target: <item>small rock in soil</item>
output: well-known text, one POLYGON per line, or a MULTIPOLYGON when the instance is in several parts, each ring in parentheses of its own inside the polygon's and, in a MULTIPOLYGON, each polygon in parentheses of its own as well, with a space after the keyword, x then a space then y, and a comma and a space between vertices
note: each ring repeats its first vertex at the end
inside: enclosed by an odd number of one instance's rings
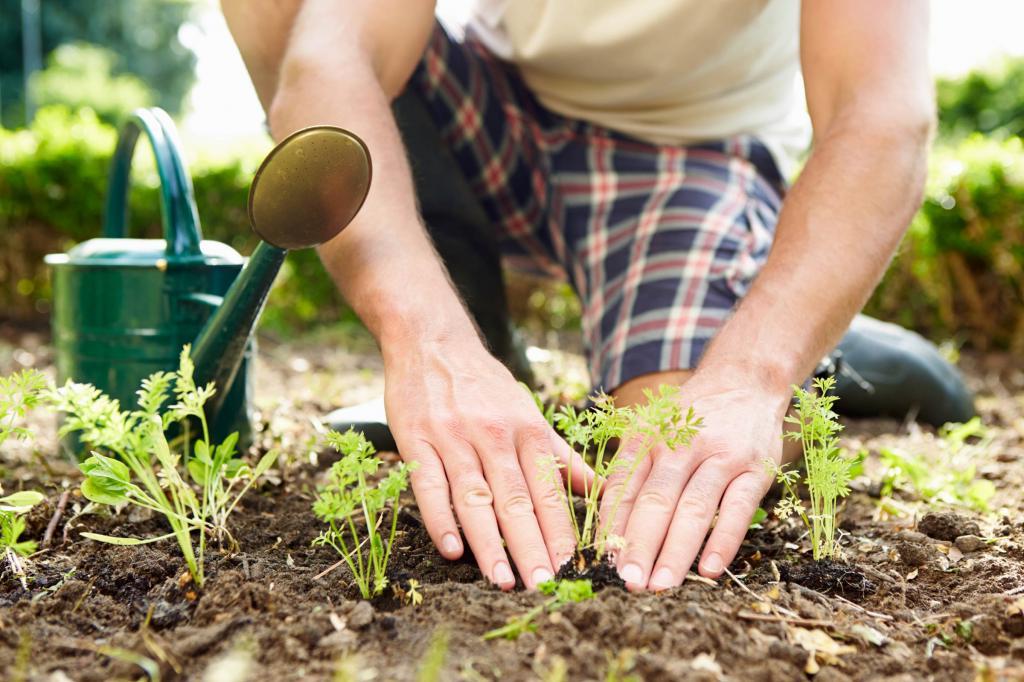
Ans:
POLYGON ((317 643, 317 648, 333 654, 339 654, 348 652, 355 648, 358 641, 357 635, 352 631, 346 628, 342 630, 333 632, 321 638, 317 643))
POLYGON ((983 550, 988 547, 988 543, 982 538, 976 535, 963 535, 955 538, 955 547, 965 554, 971 553, 983 550))
POLYGON ((347 625, 354 629, 362 629, 368 626, 373 622, 374 616, 374 610, 371 604, 365 601, 360 601, 350 610, 347 616, 347 625))
POLYGON ((180 602, 172 603, 164 599, 160 599, 154 606, 150 620, 150 622, 154 629, 159 630, 173 627, 186 619, 190 605, 186 602, 180 602))
POLYGON ((976 522, 965 516, 952 512, 930 512, 921 519, 918 524, 919 531, 935 539, 951 542, 961 535, 980 535, 980 527, 976 522))
POLYGON ((899 554, 901 561, 906 565, 912 567, 918 567, 927 564, 933 557, 936 553, 935 549, 928 544, 903 541, 896 543, 896 548, 899 554))

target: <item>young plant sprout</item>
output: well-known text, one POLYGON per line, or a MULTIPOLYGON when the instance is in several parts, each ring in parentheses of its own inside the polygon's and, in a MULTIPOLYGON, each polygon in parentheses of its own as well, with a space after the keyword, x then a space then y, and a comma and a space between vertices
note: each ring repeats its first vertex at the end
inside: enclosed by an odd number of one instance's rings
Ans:
MULTIPOLYGON (((656 446, 663 445, 672 450, 683 447, 692 441, 702 423, 691 408, 684 410, 679 399, 680 387, 663 385, 656 394, 648 389, 644 391, 646 403, 633 407, 618 407, 611 396, 600 394, 594 398, 592 409, 580 411, 571 406, 563 406, 553 417, 553 423, 564 435, 570 447, 589 454, 596 477, 594 483, 586 483, 583 494, 584 518, 581 526, 575 515, 573 491, 570 485, 566 485, 566 498, 576 537, 577 547, 581 549, 593 547, 598 558, 602 557, 613 538, 609 535, 626 487, 642 461, 656 446), (620 492, 612 502, 611 513, 598 530, 598 515, 603 487, 612 474, 620 474, 624 480, 620 492), (625 448, 632 457, 621 456, 625 448)), ((553 477, 559 475, 553 463, 549 468, 553 477)), ((569 469, 566 480, 571 481, 572 473, 569 469)))
POLYGON ((0 547, 13 574, 21 580, 23 587, 27 588, 25 577, 25 567, 22 558, 30 555, 35 552, 37 545, 34 541, 19 539, 25 528, 24 514, 44 499, 43 495, 36 491, 21 491, 0 498, 0 547))
POLYGON ((17 426, 18 420, 25 416, 28 410, 38 404, 47 385, 44 375, 34 369, 26 369, 6 377, 0 377, 0 447, 12 435, 18 438, 25 438, 30 434, 26 429, 17 426))
POLYGON ((834 377, 814 380, 811 391, 795 386, 796 414, 786 417, 786 422, 798 426, 799 430, 786 433, 785 438, 802 443, 806 471, 805 482, 809 490, 810 510, 806 508, 795 489, 801 472, 774 466, 776 478, 784 488, 784 494, 775 511, 782 519, 796 513, 810 531, 814 560, 838 557, 840 547, 836 539, 837 501, 849 494, 849 485, 856 460, 838 447, 838 434, 842 428, 833 409, 837 397, 829 394, 835 383, 834 377))
POLYGON ((385 477, 374 485, 369 480, 377 471, 381 463, 372 444, 359 432, 350 429, 343 434, 333 431, 327 433, 327 442, 343 456, 330 469, 328 484, 319 490, 313 509, 316 516, 330 526, 312 543, 317 546, 329 545, 338 552, 348 566, 364 599, 369 599, 382 593, 388 583, 387 568, 397 530, 399 499, 408 486, 411 467, 403 462, 391 469, 385 477), (391 511, 386 540, 382 532, 389 506, 391 511))
POLYGON ((594 597, 591 581, 586 579, 576 580, 566 580, 551 580, 538 584, 537 589, 550 598, 523 614, 510 619, 505 625, 487 632, 482 636, 486 640, 499 638, 516 639, 525 632, 531 632, 536 630, 535 618, 546 612, 553 612, 570 603, 577 603, 588 600, 594 597))
POLYGON ((227 527, 227 520, 245 493, 271 467, 278 454, 273 450, 262 457, 254 469, 234 456, 238 434, 232 434, 219 444, 212 444, 203 407, 215 390, 212 383, 202 387, 195 385, 188 345, 184 347, 176 373, 158 372, 145 379, 138 393, 138 410, 121 412, 118 400, 113 400, 91 385, 69 383, 51 394, 55 406, 67 415, 60 435, 76 432, 94 451, 80 466, 85 478, 80 490, 93 503, 112 506, 128 503, 163 514, 171 528, 171 533, 144 539, 81 533, 86 538, 118 545, 139 545, 174 537, 180 547, 193 580, 200 588, 204 581, 204 558, 208 535, 233 552, 238 546, 227 527), (173 453, 164 431, 173 425, 181 426, 184 457, 173 453), (198 421, 200 438, 191 444, 189 421, 198 421), (176 402, 163 408, 172 392, 176 402))

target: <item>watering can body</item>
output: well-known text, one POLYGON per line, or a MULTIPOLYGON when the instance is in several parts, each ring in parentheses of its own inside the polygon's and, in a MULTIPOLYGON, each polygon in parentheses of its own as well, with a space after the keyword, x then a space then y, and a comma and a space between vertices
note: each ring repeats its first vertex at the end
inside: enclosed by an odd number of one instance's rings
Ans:
MULTIPOLYGON (((114 157, 102 237, 83 242, 66 253, 47 256, 53 280, 53 335, 59 379, 92 384, 120 402, 123 410, 134 407, 140 382, 155 371, 176 369, 182 346, 194 342, 241 272, 246 259, 224 243, 203 240, 189 179, 170 118, 158 109, 136 111, 123 130, 114 157), (142 133, 152 146, 160 179, 164 240, 126 238, 127 206, 130 166, 136 141, 142 133)), ((213 433, 219 439, 236 430, 244 444, 250 441, 252 342, 248 329, 230 331, 240 339, 232 350, 239 356, 225 385, 218 385, 217 411, 210 416, 213 433)))

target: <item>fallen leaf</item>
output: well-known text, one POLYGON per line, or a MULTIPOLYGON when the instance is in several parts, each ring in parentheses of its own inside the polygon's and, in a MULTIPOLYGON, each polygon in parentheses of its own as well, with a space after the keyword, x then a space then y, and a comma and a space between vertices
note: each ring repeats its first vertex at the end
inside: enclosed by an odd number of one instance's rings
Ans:
POLYGON ((776 601, 780 598, 781 594, 780 586, 777 584, 771 586, 764 596, 768 599, 772 601, 776 601))
MULTIPOLYGON (((822 629, 809 629, 795 626, 788 629, 792 642, 809 652, 816 661, 830 665, 836 665, 840 663, 839 656, 857 652, 856 646, 841 644, 835 640, 822 629)), ((807 667, 813 667, 810 660, 807 667)))
POLYGON ((758 601, 751 604, 751 609, 757 613, 763 614, 767 614, 771 613, 771 606, 768 602, 762 601, 758 601))
POLYGON ((781 575, 777 565, 773 559, 770 564, 773 580, 777 582, 781 581, 781 575))
POLYGON ((856 624, 851 628, 851 632, 866 643, 881 647, 888 641, 888 637, 881 632, 867 625, 861 624, 856 624))
POLYGON ((919 572, 918 569, 915 569, 906 575, 906 579, 907 581, 911 581, 918 577, 919 572))
POLYGON ((952 546, 949 550, 948 554, 948 558, 950 562, 954 564, 958 562, 962 559, 964 555, 962 551, 958 548, 956 546, 952 546))

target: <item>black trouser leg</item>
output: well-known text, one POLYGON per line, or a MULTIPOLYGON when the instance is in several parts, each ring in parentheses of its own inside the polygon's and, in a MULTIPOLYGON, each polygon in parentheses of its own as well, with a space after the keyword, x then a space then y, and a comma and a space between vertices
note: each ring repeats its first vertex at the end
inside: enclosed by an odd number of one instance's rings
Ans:
POLYGON ((445 147, 428 111, 415 93, 407 90, 394 102, 393 109, 408 154, 420 210, 428 232, 455 286, 480 330, 491 352, 506 364, 517 378, 530 383, 532 379, 528 362, 516 342, 508 311, 507 299, 495 226, 491 223, 462 174, 451 152, 445 147))

